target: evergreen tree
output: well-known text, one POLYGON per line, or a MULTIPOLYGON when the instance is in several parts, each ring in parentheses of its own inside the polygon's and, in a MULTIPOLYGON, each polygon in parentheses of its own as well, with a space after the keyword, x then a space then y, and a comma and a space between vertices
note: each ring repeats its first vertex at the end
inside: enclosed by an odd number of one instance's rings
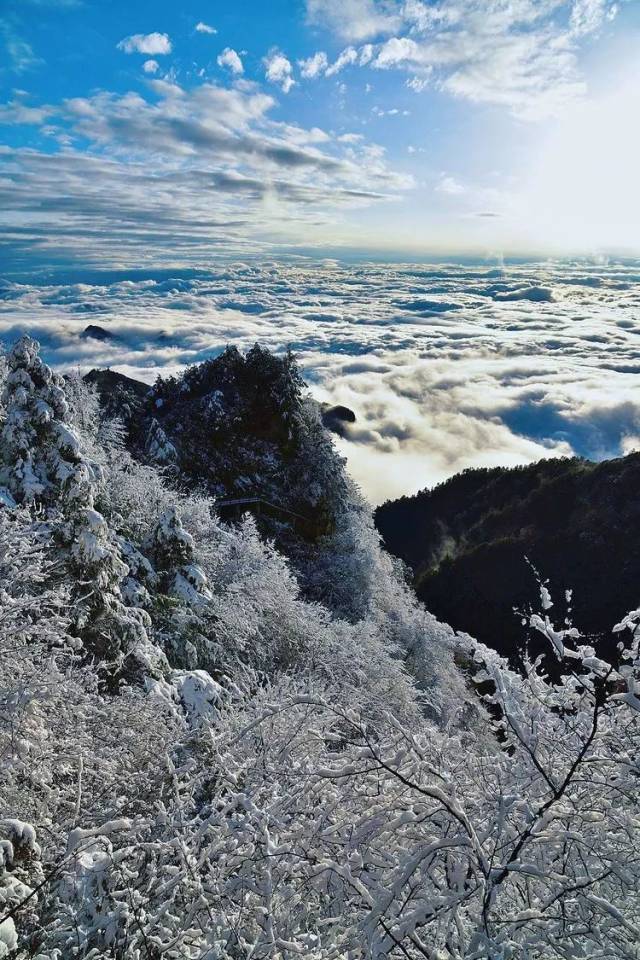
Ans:
POLYGON ((175 469, 177 458, 177 451, 175 446, 169 439, 163 429, 155 418, 152 418, 145 442, 145 452, 149 458, 162 467, 171 467, 175 469))
POLYGON ((25 505, 44 506, 56 522, 56 530, 64 547, 68 569, 73 578, 72 595, 74 615, 73 628, 93 656, 119 669, 127 656, 144 663, 144 668, 156 673, 163 668, 162 657, 150 642, 147 631, 151 624, 150 617, 142 610, 125 606, 120 586, 130 572, 105 519, 94 505, 102 479, 100 467, 85 456, 79 439, 69 423, 69 407, 65 398, 64 381, 39 358, 39 343, 26 335, 15 344, 8 357, 9 372, 3 394, 6 416, 1 436, 2 479, 14 500, 25 505))
POLYGON ((69 413, 64 391, 64 381, 39 358, 39 343, 26 335, 19 339, 10 352, 7 359, 8 372, 2 397, 6 413, 1 435, 2 442, 0 480, 13 499, 19 504, 34 504, 49 507, 57 503, 60 488, 80 454, 78 438, 66 423, 69 413))
POLYGON ((150 648, 147 631, 151 624, 148 614, 141 609, 125 607, 121 589, 130 569, 122 559, 120 551, 104 517, 95 507, 96 485, 86 464, 80 460, 69 474, 62 491, 61 506, 65 519, 62 529, 62 536, 68 547, 68 566, 74 577, 74 594, 78 603, 75 624, 88 648, 101 659, 120 665, 125 655, 150 648))
POLYGON ((202 569, 196 562, 193 537, 184 529, 179 513, 176 508, 172 506, 165 510, 159 519, 150 539, 150 551, 164 592, 180 599, 195 607, 210 598, 206 577, 202 569))

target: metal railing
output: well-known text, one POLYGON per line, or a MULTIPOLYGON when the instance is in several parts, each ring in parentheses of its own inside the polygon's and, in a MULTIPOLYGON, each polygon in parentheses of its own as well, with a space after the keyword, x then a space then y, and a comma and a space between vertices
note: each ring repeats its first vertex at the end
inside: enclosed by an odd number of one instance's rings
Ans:
POLYGON ((253 508, 258 507, 258 510, 265 508, 270 511, 274 511, 294 518, 307 524, 311 524, 314 522, 312 519, 299 514, 285 507, 278 505, 259 497, 246 497, 244 498, 235 498, 215 501, 215 507, 216 511, 231 509, 235 510, 242 507, 253 508))

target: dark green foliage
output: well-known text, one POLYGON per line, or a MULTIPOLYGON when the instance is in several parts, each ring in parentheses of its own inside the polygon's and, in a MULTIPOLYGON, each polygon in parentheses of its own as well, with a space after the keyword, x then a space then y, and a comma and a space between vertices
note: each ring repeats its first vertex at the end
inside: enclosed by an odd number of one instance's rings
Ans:
POLYGON ((147 405, 149 412, 156 416, 175 442, 173 433, 178 437, 183 461, 188 468, 203 473, 208 470, 221 445, 227 447, 231 433, 241 447, 246 438, 264 443, 275 443, 285 451, 294 446, 302 400, 303 383, 292 354, 279 358, 256 344, 245 356, 235 347, 229 347, 218 357, 187 369, 181 378, 158 379, 150 395, 147 405), (188 410, 188 422, 182 417, 188 410))
POLYGON ((96 387, 103 412, 108 419, 119 419, 123 424, 130 439, 138 440, 138 435, 144 398, 148 395, 150 387, 146 384, 109 369, 93 369, 82 378, 88 383, 96 387))
POLYGON ((92 369, 83 378, 86 382, 96 386, 101 401, 106 401, 120 388, 142 399, 149 393, 149 385, 109 369, 92 369))
POLYGON ((581 459, 549 459, 526 467, 468 470, 432 490, 385 504, 376 511, 376 522, 388 549, 412 566, 418 595, 435 615, 515 659, 522 650, 522 627, 512 608, 523 610, 537 603, 538 589, 535 576, 525 556, 548 581, 554 601, 551 616, 560 626, 568 612, 565 590, 573 590, 571 618, 582 631, 602 638, 601 650, 611 653, 616 645, 610 630, 623 610, 637 608, 640 600, 640 453, 597 464, 581 459))
POLYGON ((282 485, 282 477, 288 462, 294 459, 299 444, 303 385, 292 354, 277 357, 257 345, 244 356, 234 347, 228 348, 218 357, 187 369, 183 376, 158 380, 147 400, 146 414, 156 418, 178 451, 181 474, 188 478, 201 481, 210 492, 222 498, 255 495, 274 495, 274 488, 282 485))
MULTIPOLYGON (((160 432, 173 449, 171 463, 174 478, 184 486, 203 488, 218 499, 259 498, 276 506, 277 510, 260 511, 260 526, 283 545, 291 532, 287 516, 296 513, 305 522, 295 531, 313 539, 330 532, 334 518, 348 493, 342 460, 338 457, 322 422, 319 406, 309 399, 293 353, 277 356, 257 344, 244 355, 233 345, 215 358, 189 368, 179 377, 159 378, 151 390, 125 378, 114 382, 109 371, 93 371, 91 377, 98 387, 103 405, 113 415, 120 415, 128 429, 128 443, 134 455, 154 460, 150 432, 157 438, 160 432)), ((159 464, 167 470, 166 458, 159 464)))

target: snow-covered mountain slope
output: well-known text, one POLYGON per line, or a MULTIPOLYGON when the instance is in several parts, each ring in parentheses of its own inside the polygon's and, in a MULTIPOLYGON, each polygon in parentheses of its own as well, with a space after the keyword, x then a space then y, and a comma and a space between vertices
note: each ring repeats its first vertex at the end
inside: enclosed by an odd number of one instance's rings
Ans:
POLYGON ((12 348, 3 371, 0 439, 0 958, 288 960, 505 957, 636 956, 640 928, 637 782, 640 747, 638 610, 618 625, 623 667, 610 666, 569 627, 553 628, 548 589, 541 589, 541 613, 530 618, 565 668, 565 679, 552 685, 536 663, 519 675, 488 648, 438 622, 413 596, 398 563, 382 550, 369 508, 350 483, 289 356, 282 361, 263 351, 228 355, 156 387, 126 424, 110 419, 93 388, 76 376, 63 381, 40 358, 36 342, 25 336, 12 348), (210 493, 230 492, 240 466, 265 495, 275 490, 324 518, 312 535, 281 518, 279 541, 267 540, 253 515, 223 523, 210 493))

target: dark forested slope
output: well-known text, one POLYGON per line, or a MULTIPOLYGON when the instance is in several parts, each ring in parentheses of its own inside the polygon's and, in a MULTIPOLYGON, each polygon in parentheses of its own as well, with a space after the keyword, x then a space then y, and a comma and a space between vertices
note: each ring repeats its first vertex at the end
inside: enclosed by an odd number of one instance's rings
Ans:
POLYGON ((175 474, 182 485, 203 489, 216 497, 222 510, 225 503, 255 499, 278 508, 277 519, 296 516, 303 521, 303 528, 317 535, 329 530, 335 510, 346 494, 345 478, 341 459, 335 454, 326 430, 340 433, 345 419, 354 420, 356 415, 346 408, 334 407, 323 409, 308 396, 292 354, 279 357, 257 345, 245 354, 230 346, 218 356, 188 369, 179 377, 159 378, 152 388, 109 371, 92 370, 84 379, 97 386, 103 408, 109 416, 117 415, 125 424, 129 448, 137 455, 175 474))
POLYGON ((537 602, 538 586, 525 556, 550 583, 556 623, 563 620, 568 608, 565 591, 571 590, 572 619, 583 632, 603 636, 604 649, 615 644, 610 631, 623 609, 638 607, 640 596, 640 453, 596 464, 582 459, 545 460, 525 467, 469 470, 432 489, 382 505, 376 512, 376 523, 388 549, 409 564, 414 573, 417 593, 435 615, 510 656, 522 648, 523 630, 513 608, 524 609, 537 602))
MULTIPOLYGON (((570 631, 549 628, 547 595, 529 621, 561 659, 551 681, 540 664, 518 673, 486 645, 458 636, 426 611, 405 583, 403 566, 382 550, 370 509, 350 482, 290 357, 231 351, 147 392, 106 371, 95 388, 73 374, 64 380, 41 359, 37 342, 24 335, 0 361, 0 959, 142 960, 357 957, 361 960, 519 956, 636 958, 640 920, 640 819, 637 798, 640 746, 640 610, 618 609, 621 669, 599 658, 570 631), (292 524, 273 522, 274 536, 251 516, 222 522, 218 499, 241 488, 276 497, 327 520, 321 535, 300 536, 292 524)), ((634 581, 632 505, 637 457, 601 467, 576 462, 464 476, 423 499, 446 501, 449 509, 430 511, 431 564, 441 575, 446 551, 473 565, 468 581, 478 591, 481 573, 509 604, 509 582, 540 529, 557 538, 559 568, 575 584, 583 534, 596 569, 587 596, 603 597, 611 584, 634 581), (489 554, 511 537, 514 561, 494 565, 474 559, 474 538, 489 554)), ((500 625, 483 600, 470 615, 471 631, 487 629, 497 645, 500 625)), ((464 610, 463 575, 449 596, 464 610)))

